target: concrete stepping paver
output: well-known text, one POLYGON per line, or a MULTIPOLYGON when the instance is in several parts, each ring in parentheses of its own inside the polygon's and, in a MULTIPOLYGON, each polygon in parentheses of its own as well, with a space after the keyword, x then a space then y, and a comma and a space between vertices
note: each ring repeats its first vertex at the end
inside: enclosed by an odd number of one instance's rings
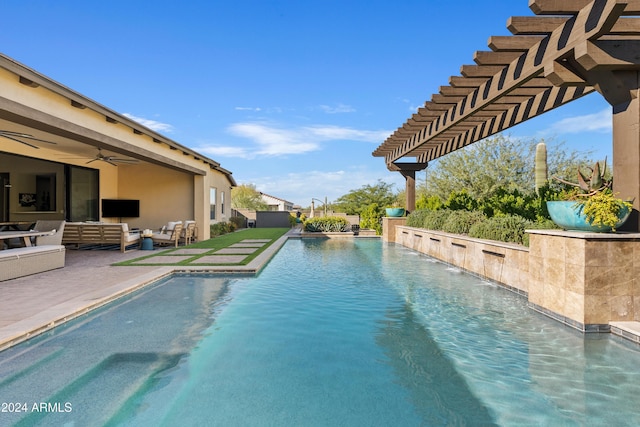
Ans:
POLYGON ((224 264, 239 263, 243 261, 246 257, 246 255, 210 255, 199 258, 193 262, 189 263, 188 265, 213 264, 224 264))
POLYGON ((229 247, 221 249, 213 253, 216 254, 250 254, 256 251, 259 248, 249 247, 233 247, 229 246, 229 247))
POLYGON ((245 239, 240 242, 241 243, 267 243, 271 241, 271 239, 245 239))
POLYGON ((183 248, 174 251, 167 255, 197 255, 205 253, 210 251, 213 249, 205 248, 183 248))
POLYGON ((243 242, 239 242, 241 243, 236 243, 228 247, 253 247, 258 248, 263 246, 267 243, 255 242, 249 242, 247 243, 243 242))
POLYGON ((157 255, 159 256, 154 256, 150 258, 143 259, 136 262, 132 262, 132 265, 143 264, 147 265, 152 264, 175 264, 188 259, 192 258, 192 256, 168 255, 157 255))

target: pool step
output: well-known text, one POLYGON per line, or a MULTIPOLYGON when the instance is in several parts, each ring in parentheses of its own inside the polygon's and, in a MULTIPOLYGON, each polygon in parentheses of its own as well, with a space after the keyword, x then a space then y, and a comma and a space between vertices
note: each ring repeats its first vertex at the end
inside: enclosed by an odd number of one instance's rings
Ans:
POLYGON ((137 400, 144 390, 152 386, 158 373, 176 366, 184 355, 180 354, 145 353, 114 353, 101 361, 58 392, 48 398, 47 402, 59 405, 60 413, 33 412, 21 420, 18 425, 30 426, 39 425, 43 420, 47 424, 59 417, 69 423, 76 425, 97 425, 118 424, 122 421, 119 417, 126 416, 128 410, 135 408, 137 400), (116 397, 106 402, 104 397, 112 393, 116 397), (65 407, 67 403, 72 406, 72 410, 65 412, 65 407))
POLYGON ((613 334, 625 338, 638 344, 640 344, 640 322, 634 321, 621 321, 619 322, 610 322, 611 332, 613 334))
POLYGON ((61 347, 55 347, 51 348, 38 348, 30 352, 32 353, 21 352, 0 362, 0 387, 7 387, 11 384, 20 380, 40 370, 46 370, 51 362, 62 355, 65 350, 61 347), (4 370, 3 365, 4 362, 9 362, 18 357, 29 358, 30 362, 26 366, 28 367, 15 372, 9 372, 4 370))

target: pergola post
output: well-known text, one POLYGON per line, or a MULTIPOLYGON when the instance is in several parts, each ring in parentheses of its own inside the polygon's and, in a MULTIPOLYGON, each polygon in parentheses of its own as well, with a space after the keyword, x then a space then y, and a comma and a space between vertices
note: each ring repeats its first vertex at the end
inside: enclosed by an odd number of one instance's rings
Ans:
POLYGON ((400 172, 404 176, 406 181, 405 186, 405 200, 406 204, 405 209, 409 212, 415 211, 415 176, 416 172, 425 169, 429 163, 426 162, 418 162, 414 163, 390 163, 388 166, 388 170, 400 172))
POLYGON ((415 171, 402 171, 401 173, 405 178, 406 181, 405 186, 405 193, 406 209, 409 213, 415 210, 415 171))
POLYGON ((610 79, 601 78, 596 88, 612 106, 613 110, 612 124, 613 148, 613 190, 617 196, 626 200, 633 200, 633 212, 621 230, 628 231, 640 231, 640 218, 638 211, 640 204, 640 85, 640 72, 636 70, 627 70, 609 73, 610 79))
POLYGON ((613 107, 613 191, 620 197, 629 200, 633 199, 633 212, 623 228, 626 231, 640 231, 640 218, 638 214, 640 199, 640 99, 636 97, 626 105, 618 105, 613 107))

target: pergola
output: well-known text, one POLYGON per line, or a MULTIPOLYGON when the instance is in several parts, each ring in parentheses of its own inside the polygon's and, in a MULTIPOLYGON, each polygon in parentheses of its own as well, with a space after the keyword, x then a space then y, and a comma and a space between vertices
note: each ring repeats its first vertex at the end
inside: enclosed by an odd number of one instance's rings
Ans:
POLYGON ((444 86, 373 152, 373 156, 384 157, 388 170, 401 172, 406 179, 407 210, 415 210, 415 172, 427 168, 428 162, 516 125, 595 91, 601 94, 613 109, 613 167, 615 175, 614 190, 622 197, 634 198, 634 216, 629 221, 631 230, 639 230, 638 208, 640 201, 640 30, 640 0, 529 0, 529 6, 536 16, 510 17, 507 26, 513 36, 491 36, 488 43, 490 50, 476 52, 473 59, 476 65, 462 65, 459 76, 451 76, 448 86, 444 86))

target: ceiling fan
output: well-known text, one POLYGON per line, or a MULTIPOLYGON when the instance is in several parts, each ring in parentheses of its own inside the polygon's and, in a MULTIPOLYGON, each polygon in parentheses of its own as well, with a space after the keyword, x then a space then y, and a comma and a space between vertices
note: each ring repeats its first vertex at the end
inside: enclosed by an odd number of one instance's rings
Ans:
POLYGON ((87 162, 87 164, 97 161, 102 161, 117 167, 117 163, 129 164, 133 164, 139 162, 134 159, 122 158, 112 155, 104 155, 99 147, 98 152, 94 158, 87 162))
POLYGON ((5 130, 0 130, 0 136, 26 145, 36 149, 41 148, 28 141, 35 141, 42 142, 50 144, 56 144, 55 142, 43 140, 35 137, 33 135, 5 130))

